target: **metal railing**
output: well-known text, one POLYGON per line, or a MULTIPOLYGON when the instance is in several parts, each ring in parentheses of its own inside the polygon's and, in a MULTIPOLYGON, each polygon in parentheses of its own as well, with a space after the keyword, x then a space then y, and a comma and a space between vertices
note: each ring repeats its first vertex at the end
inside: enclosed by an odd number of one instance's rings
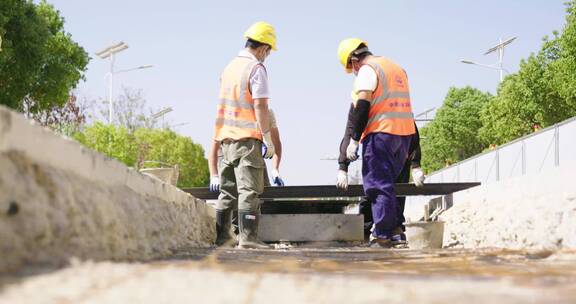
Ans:
POLYGON ((576 165, 576 117, 531 134, 530 134, 494 149, 475 156, 428 175, 427 181, 432 182, 479 182, 486 183, 495 182, 517 176, 538 173, 550 168, 576 165))
MULTIPOLYGON (((434 183, 451 182, 479 182, 487 184, 519 176, 536 174, 549 169, 560 167, 576 167, 576 117, 525 136, 508 143, 462 161, 428 175, 426 181, 434 183)), ((416 197, 407 199, 407 210, 417 208, 429 201, 431 197, 416 197)))

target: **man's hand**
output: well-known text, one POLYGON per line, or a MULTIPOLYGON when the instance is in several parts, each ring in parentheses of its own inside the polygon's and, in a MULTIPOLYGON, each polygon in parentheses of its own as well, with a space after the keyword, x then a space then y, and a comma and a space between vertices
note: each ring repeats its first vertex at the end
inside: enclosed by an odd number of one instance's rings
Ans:
POLYGON ((340 189, 347 190, 348 186, 348 179, 347 172, 343 170, 339 170, 337 176, 337 180, 336 187, 340 189))
POLYGON ((359 142, 355 140, 351 139, 346 151, 347 158, 351 161, 354 161, 358 159, 358 152, 359 142))
POLYGON ((273 142, 272 139, 270 131, 264 133, 263 136, 264 149, 263 156, 266 159, 271 159, 275 153, 275 147, 273 142))
POLYGON ((419 168, 412 168, 411 172, 412 176, 412 179, 416 187, 422 187, 424 183, 425 177, 424 173, 421 168, 417 167, 419 168))
POLYGON ((210 180, 209 191, 212 192, 219 192, 220 190, 220 181, 219 176, 211 176, 210 180))
POLYGON ((273 171, 272 169, 272 177, 273 183, 274 185, 282 187, 286 185, 285 184, 282 178, 281 178, 278 170, 274 169, 273 171))

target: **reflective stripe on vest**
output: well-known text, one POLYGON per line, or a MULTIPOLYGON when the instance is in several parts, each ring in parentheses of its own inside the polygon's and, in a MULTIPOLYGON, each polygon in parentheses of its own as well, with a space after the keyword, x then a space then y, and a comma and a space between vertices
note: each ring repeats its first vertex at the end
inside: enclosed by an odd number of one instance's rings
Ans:
POLYGON ((412 110, 407 77, 403 69, 391 61, 382 57, 377 57, 370 60, 367 64, 375 70, 378 80, 376 90, 372 93, 373 99, 370 105, 368 121, 366 128, 360 140, 363 140, 369 133, 387 133, 397 135, 411 135, 415 133, 414 120, 414 116, 412 110))
POLYGON ((215 140, 220 141, 227 139, 239 140, 245 138, 254 138, 262 140, 262 136, 257 124, 254 106, 254 102, 249 87, 249 79, 254 69, 259 62, 251 58, 239 56, 232 60, 224 70, 221 77, 220 92, 220 101, 217 107, 217 116, 215 124, 215 140))

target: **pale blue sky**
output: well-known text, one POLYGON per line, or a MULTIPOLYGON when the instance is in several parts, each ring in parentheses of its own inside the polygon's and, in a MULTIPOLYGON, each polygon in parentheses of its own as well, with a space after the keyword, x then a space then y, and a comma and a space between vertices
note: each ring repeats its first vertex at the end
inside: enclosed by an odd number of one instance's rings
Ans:
POLYGON ((244 45, 243 32, 252 22, 264 20, 276 26, 279 50, 266 61, 272 90, 271 107, 276 111, 284 147, 284 160, 281 171, 288 185, 334 183, 337 169, 336 161, 320 161, 323 156, 336 154, 344 128, 353 77, 343 72, 335 54, 340 39, 356 36, 367 40, 374 54, 389 57, 405 68, 409 76, 414 112, 418 113, 432 107, 440 106, 449 87, 470 85, 494 93, 498 80, 497 71, 459 63, 461 57, 489 64, 497 62, 495 56, 483 56, 484 51, 497 43, 499 37, 520 36, 505 52, 505 67, 512 72, 517 72, 519 61, 540 48, 542 37, 562 28, 565 14, 563 0, 411 1, 191 1, 166 0, 162 1, 110 0, 90 1, 48 0, 65 16, 67 32, 93 56, 86 74, 87 81, 79 84, 79 97, 102 98, 107 95, 105 75, 109 64, 93 54, 113 42, 124 41, 131 47, 117 56, 117 68, 122 69, 147 64, 156 65, 152 69, 117 75, 115 91, 119 93, 119 85, 142 89, 148 104, 156 108, 171 106, 176 110, 165 117, 173 124, 191 122, 176 129, 207 148, 212 135, 220 72, 244 45))

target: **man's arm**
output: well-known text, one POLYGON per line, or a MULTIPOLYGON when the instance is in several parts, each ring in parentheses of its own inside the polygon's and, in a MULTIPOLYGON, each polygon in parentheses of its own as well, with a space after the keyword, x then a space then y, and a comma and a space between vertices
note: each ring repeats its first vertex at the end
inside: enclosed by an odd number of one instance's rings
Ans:
POLYGON ((266 148, 263 157, 269 159, 273 157, 275 153, 275 148, 270 131, 270 121, 268 105, 268 98, 259 98, 254 100, 255 114, 256 118, 259 129, 261 130, 263 143, 265 144, 266 148))
POLYGON ((210 176, 217 176, 219 175, 218 170, 218 153, 220 149, 220 144, 217 140, 212 140, 212 141, 208 155, 208 162, 210 174, 210 176))
POLYGON ((272 158, 275 153, 275 148, 271 138, 270 129, 270 117, 268 105, 269 96, 268 87, 268 80, 265 68, 261 65, 257 65, 253 70, 253 74, 250 78, 250 90, 254 98, 254 107, 257 124, 262 134, 262 139, 266 147, 264 158, 272 158))
POLYGON ((213 139, 208 156, 208 162, 210 174, 209 190, 212 192, 218 192, 220 189, 220 183, 218 167, 219 158, 218 155, 220 151, 221 147, 221 143, 213 139))
POLYGON ((348 146, 354 129, 353 124, 352 117, 355 105, 351 104, 349 109, 347 122, 343 138, 342 139, 340 145, 338 161, 339 166, 339 170, 346 171, 347 173, 350 161, 347 157, 346 152, 348 146))
POLYGON ((422 187, 426 178, 423 171, 420 167, 421 153, 419 132, 417 126, 415 125, 415 132, 412 136, 411 142, 409 150, 409 159, 411 170, 412 180, 417 187, 422 187))
POLYGON ((412 139, 409 152, 409 158, 411 163, 411 167, 414 168, 419 168, 421 165, 421 151, 420 142, 419 131, 416 125, 415 128, 416 132, 415 133, 412 137, 412 139))
POLYGON ((268 99, 266 98, 258 98, 254 100, 254 102, 255 114, 259 129, 261 130, 262 134, 264 134, 270 131, 269 113, 268 104, 268 99))
POLYGON ((272 127, 270 131, 271 133, 272 141, 274 144, 275 149, 275 153, 272 160, 273 164, 273 168, 277 171, 279 171, 280 164, 282 156, 282 144, 280 138, 279 129, 277 128, 272 127))
POLYGON ((351 116, 352 123, 353 127, 352 140, 359 141, 367 125, 370 106, 372 99, 372 91, 359 91, 358 94, 358 99, 354 106, 353 112, 351 116))

